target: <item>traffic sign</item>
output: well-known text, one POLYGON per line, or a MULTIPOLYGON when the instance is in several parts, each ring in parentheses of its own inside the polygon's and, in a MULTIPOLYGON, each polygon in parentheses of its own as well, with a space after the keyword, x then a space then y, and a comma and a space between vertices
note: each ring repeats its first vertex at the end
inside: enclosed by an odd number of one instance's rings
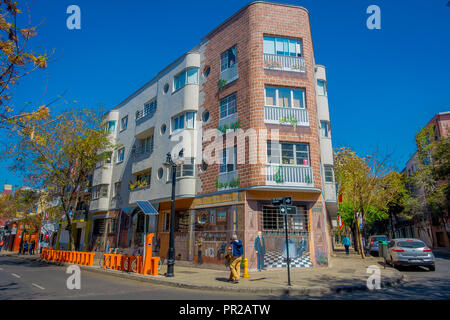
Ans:
POLYGON ((297 207, 295 206, 287 206, 284 205, 280 206, 280 215, 296 215, 297 213, 297 207))
POLYGON ((284 197, 283 199, 283 203, 284 205, 288 205, 288 206, 292 204, 292 198, 290 197, 284 197))
POLYGON ((272 198, 271 203, 274 206, 280 206, 283 202, 283 198, 272 198))

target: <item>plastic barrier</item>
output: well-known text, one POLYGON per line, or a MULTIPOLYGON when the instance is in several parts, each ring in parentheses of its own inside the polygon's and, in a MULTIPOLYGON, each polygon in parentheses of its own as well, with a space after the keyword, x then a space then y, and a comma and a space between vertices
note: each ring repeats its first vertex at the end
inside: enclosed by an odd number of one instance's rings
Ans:
POLYGON ((41 258, 45 260, 52 261, 65 262, 89 266, 93 266, 93 259, 95 255, 95 252, 84 252, 66 251, 47 249, 43 249, 41 254, 41 258))

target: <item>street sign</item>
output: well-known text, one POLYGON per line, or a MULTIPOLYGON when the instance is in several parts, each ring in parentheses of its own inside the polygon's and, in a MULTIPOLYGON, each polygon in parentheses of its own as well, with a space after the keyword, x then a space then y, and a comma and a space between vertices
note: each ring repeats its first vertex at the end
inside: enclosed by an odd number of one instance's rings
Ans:
POLYGON ((297 207, 295 206, 288 206, 283 205, 281 206, 280 207, 280 215, 296 215, 297 213, 297 207))
POLYGON ((274 206, 280 206, 283 202, 283 198, 274 198, 271 200, 271 204, 274 206))
POLYGON ((290 197, 284 197, 283 199, 283 203, 284 205, 288 205, 288 206, 292 204, 292 198, 290 197))

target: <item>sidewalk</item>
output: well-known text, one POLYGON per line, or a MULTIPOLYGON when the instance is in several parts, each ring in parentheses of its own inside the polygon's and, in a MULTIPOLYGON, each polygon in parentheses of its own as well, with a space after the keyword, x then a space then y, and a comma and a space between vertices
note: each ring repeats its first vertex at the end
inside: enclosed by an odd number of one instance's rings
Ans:
MULTIPOLYGON (((296 295, 317 295, 347 291, 360 290, 367 290, 366 282, 370 274, 366 272, 368 266, 375 265, 381 268, 381 286, 389 286, 400 282, 403 278, 401 273, 390 267, 384 268, 381 258, 368 257, 364 260, 351 256, 345 257, 332 257, 330 267, 298 268, 291 269, 291 288, 287 284, 287 269, 270 270, 259 272, 250 272, 250 279, 241 278, 238 284, 227 283, 229 272, 223 265, 223 271, 183 266, 175 265, 175 278, 165 278, 166 266, 162 266, 159 277, 102 269, 97 266, 92 267, 80 266, 82 270, 94 272, 105 273, 123 278, 131 279, 178 287, 204 290, 241 292, 270 295, 281 295, 285 294, 296 295)), ((16 254, 2 254, 22 259, 27 259, 47 263, 40 260, 40 257, 22 256, 16 254)), ((50 262, 51 264, 66 265, 65 263, 58 263, 50 262)))

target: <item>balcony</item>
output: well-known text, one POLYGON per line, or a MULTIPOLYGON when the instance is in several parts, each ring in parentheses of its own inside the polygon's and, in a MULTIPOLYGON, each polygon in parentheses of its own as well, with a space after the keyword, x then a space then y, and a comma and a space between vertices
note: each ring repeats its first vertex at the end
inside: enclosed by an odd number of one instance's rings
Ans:
POLYGON ((309 126, 308 110, 299 108, 287 108, 272 106, 265 106, 265 113, 264 122, 268 124, 294 124, 294 122, 296 126, 309 126))
POLYGON ((314 186, 313 179, 313 172, 311 167, 299 166, 284 165, 274 164, 267 164, 266 167, 266 185, 287 186, 295 186, 312 187, 314 186))
POLYGON ((132 154, 132 173, 140 172, 141 171, 150 168, 151 164, 148 160, 152 154, 153 152, 153 144, 152 144, 147 148, 142 148, 142 147, 135 149, 133 149, 132 154))
POLYGON ((220 76, 220 80, 224 80, 226 81, 225 85, 237 79, 238 79, 238 65, 236 62, 235 64, 228 68, 223 71, 221 71, 220 76))
POLYGON ((306 73, 305 59, 301 57, 288 56, 271 54, 263 53, 263 63, 264 69, 295 72, 306 73))

